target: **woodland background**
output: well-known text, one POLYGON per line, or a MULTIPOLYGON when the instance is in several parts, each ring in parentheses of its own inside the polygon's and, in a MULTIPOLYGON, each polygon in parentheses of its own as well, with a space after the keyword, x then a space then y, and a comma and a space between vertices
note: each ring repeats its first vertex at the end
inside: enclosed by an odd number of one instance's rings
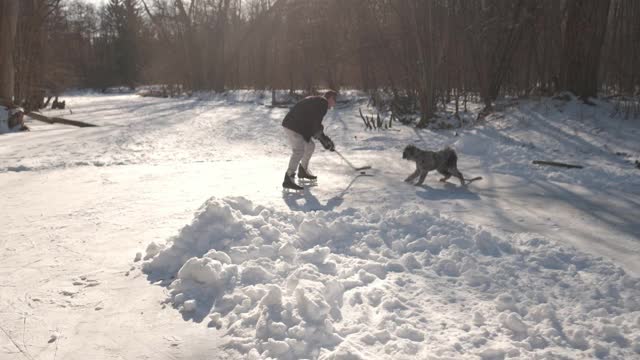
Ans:
POLYGON ((109 0, 102 7, 78 0, 1 0, 0 5, 0 97, 32 110, 43 107, 52 97, 70 88, 91 88, 103 91, 120 86, 158 85, 162 94, 168 96, 206 90, 221 91, 233 89, 287 89, 310 93, 319 88, 351 88, 369 91, 374 99, 381 93, 392 95, 396 106, 420 111, 422 125, 428 122, 440 105, 455 101, 456 108, 470 99, 483 102, 487 110, 499 96, 549 95, 568 90, 588 102, 588 97, 638 95, 640 81, 640 0, 199 0, 109 0))

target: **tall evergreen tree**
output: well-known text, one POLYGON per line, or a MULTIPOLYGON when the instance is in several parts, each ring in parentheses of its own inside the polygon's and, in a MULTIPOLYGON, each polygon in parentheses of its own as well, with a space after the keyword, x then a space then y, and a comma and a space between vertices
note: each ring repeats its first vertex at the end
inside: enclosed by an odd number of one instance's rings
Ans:
POLYGON ((103 28, 106 32, 106 40, 111 43, 111 54, 116 78, 120 84, 124 84, 133 89, 138 82, 139 78, 139 68, 140 58, 138 50, 140 43, 141 20, 140 11, 138 0, 111 0, 106 6, 104 21, 106 22, 103 28))
POLYGON ((588 1, 570 0, 567 4, 567 15, 562 58, 562 65, 560 75, 560 85, 564 90, 568 90, 583 98, 596 97, 600 86, 599 75, 603 44, 606 32, 611 0, 594 0, 588 1))

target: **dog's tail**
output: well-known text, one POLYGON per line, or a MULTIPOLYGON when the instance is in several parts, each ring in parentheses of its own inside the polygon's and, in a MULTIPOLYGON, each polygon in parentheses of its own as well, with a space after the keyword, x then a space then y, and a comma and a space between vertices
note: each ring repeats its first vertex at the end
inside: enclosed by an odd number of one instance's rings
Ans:
POLYGON ((472 178, 468 179, 470 178, 465 178, 464 180, 466 184, 468 184, 475 181, 480 180, 484 179, 483 178, 482 176, 477 176, 472 178))

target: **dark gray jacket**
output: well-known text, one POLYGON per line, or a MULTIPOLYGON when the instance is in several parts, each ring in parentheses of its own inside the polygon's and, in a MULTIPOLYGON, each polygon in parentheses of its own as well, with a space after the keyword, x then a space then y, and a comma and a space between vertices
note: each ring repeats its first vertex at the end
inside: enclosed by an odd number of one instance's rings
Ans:
POLYGON ((328 102, 323 96, 310 96, 300 101, 293 106, 283 120, 282 125, 283 126, 302 135, 305 141, 309 141, 314 136, 319 136, 323 131, 322 121, 328 110, 328 102))

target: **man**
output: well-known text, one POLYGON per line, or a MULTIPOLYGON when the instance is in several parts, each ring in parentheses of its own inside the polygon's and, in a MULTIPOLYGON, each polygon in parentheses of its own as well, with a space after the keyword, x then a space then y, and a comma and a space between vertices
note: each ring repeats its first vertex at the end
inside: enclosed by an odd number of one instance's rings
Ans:
POLYGON ((329 90, 322 96, 310 96, 296 103, 283 120, 282 124, 286 136, 292 149, 292 153, 283 183, 284 188, 296 190, 304 189, 293 181, 297 170, 299 179, 304 179, 315 180, 318 178, 309 171, 309 162, 315 149, 315 145, 313 138, 318 139, 325 149, 334 151, 335 147, 333 141, 324 134, 322 122, 327 110, 335 106, 337 95, 337 91, 329 90))

